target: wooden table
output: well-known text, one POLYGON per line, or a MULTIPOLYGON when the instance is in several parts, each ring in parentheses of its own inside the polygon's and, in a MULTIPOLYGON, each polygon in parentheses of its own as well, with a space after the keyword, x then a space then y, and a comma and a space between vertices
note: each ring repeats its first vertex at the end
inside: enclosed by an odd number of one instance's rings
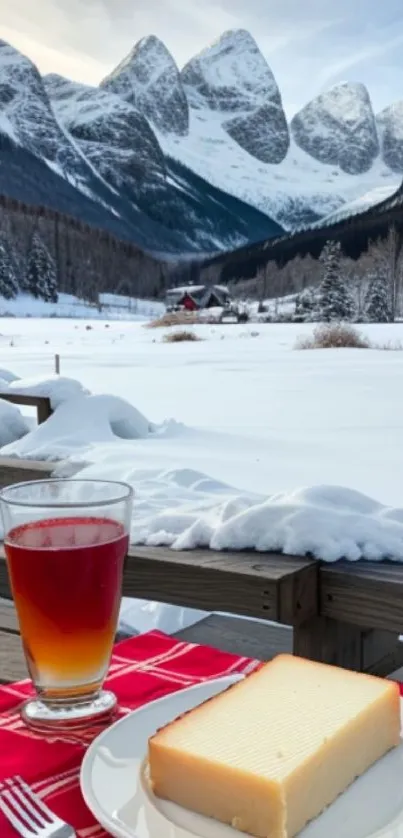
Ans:
MULTIPOLYGON (((209 645, 232 653, 260 659, 264 659, 269 648, 273 656, 279 652, 292 652, 292 631, 286 627, 270 626, 236 618, 212 615, 193 626, 176 634, 176 638, 190 642, 209 645)), ((7 683, 28 677, 14 607, 10 601, 0 600, 0 683, 7 683)), ((123 636, 118 635, 118 640, 123 636)))
MULTIPOLYGON (((239 654, 267 659, 281 651, 292 651, 293 637, 291 627, 296 628, 317 614, 318 592, 318 564, 312 560, 274 555, 262 556, 255 553, 216 553, 209 551, 196 551, 181 553, 160 549, 135 548, 126 559, 123 592, 125 596, 149 599, 210 611, 220 611, 272 621, 272 625, 214 615, 176 636, 194 642, 205 643, 239 654)), ((15 680, 25 671, 14 609, 3 601, 0 612, 0 680, 15 680)), ((10 601, 11 594, 4 555, 0 553, 0 597, 10 601)))
MULTIPOLYGON (((176 552, 161 548, 133 548, 126 560, 123 590, 124 596, 150 599, 215 612, 228 612, 237 615, 238 619, 213 615, 177 636, 193 642, 205 643, 239 654, 268 659, 282 651, 292 651, 296 654, 350 668, 385 675, 403 666, 403 645, 397 641, 403 629, 403 565, 384 563, 340 563, 325 565, 308 558, 286 556, 279 554, 235 553, 217 553, 209 551, 176 552), (239 616, 271 621, 264 624, 243 619, 239 616)), ((13 606, 0 601, 0 680, 16 680, 25 671, 13 606)), ((0 553, 0 597, 10 600, 11 596, 4 556, 0 553)))

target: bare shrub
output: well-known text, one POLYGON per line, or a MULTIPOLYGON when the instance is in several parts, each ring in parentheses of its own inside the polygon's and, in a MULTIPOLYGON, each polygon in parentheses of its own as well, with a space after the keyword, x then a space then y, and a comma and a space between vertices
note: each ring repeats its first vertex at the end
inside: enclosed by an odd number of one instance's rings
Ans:
POLYGON ((180 330, 182 331, 177 331, 166 334, 163 338, 164 343, 172 343, 191 342, 200 341, 201 339, 193 332, 185 330, 180 330))
POLYGON ((157 328, 174 326, 179 325, 191 325, 200 322, 199 315, 195 312, 180 311, 178 312, 167 312, 160 317, 146 324, 146 328, 157 328))
POLYGON ((295 348, 303 350, 312 349, 354 348, 359 349, 368 349, 371 345, 367 338, 351 325, 346 323, 332 323, 320 325, 315 328, 312 336, 298 338, 295 348))

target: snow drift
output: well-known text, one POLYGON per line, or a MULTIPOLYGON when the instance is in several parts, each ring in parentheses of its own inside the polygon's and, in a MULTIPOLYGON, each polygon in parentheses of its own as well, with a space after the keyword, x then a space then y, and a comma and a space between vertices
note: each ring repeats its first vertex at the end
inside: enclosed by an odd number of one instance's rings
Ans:
POLYGON ((72 399, 81 395, 89 395, 89 391, 79 382, 73 379, 68 378, 56 375, 53 375, 47 378, 39 377, 24 379, 11 380, 8 386, 9 393, 46 397, 50 399, 52 409, 54 410, 64 402, 72 399))
MULTIPOLYGON (((292 555, 310 554, 323 561, 334 562, 342 558, 352 561, 362 559, 403 561, 403 510, 385 506, 360 493, 343 487, 327 486, 308 487, 265 497, 244 493, 191 469, 164 470, 131 468, 126 447, 121 457, 116 449, 115 466, 109 461, 106 472, 102 460, 109 452, 103 447, 88 453, 96 461, 79 472, 81 477, 125 480, 133 486, 136 498, 133 515, 131 538, 133 544, 170 547, 175 550, 188 550, 192 549, 277 551, 292 555)), ((133 464, 137 454, 133 447, 133 464)))
MULTIPOLYGON (((310 554, 329 563, 344 558, 353 561, 360 559, 403 561, 403 509, 384 506, 363 494, 346 488, 324 485, 264 496, 240 491, 197 470, 183 467, 161 468, 174 439, 185 441, 190 450, 201 441, 201 434, 173 421, 155 425, 133 406, 121 398, 108 395, 92 395, 76 380, 58 377, 12 380, 12 373, 2 370, 3 380, 9 379, 10 391, 48 395, 56 412, 45 422, 30 431, 30 426, 17 407, 0 401, 0 454, 4 456, 58 461, 57 476, 70 476, 75 472, 86 478, 124 480, 133 486, 135 495, 131 534, 132 544, 168 546, 176 550, 192 549, 200 547, 222 550, 282 551, 287 554, 310 554), (147 462, 147 468, 139 468, 142 460, 147 462)), ((205 432, 202 445, 214 445, 214 435, 205 432)))
POLYGON ((0 399, 0 446, 6 446, 10 443, 12 444, 29 432, 29 425, 20 412, 17 407, 5 401, 0 399))
POLYGON ((147 419, 131 405, 118 397, 106 396, 77 395, 61 403, 53 415, 45 422, 17 441, 3 447, 0 452, 2 456, 42 460, 58 460, 66 458, 74 451, 85 449, 94 444, 113 442, 119 439, 134 440, 146 437, 152 428, 147 419))

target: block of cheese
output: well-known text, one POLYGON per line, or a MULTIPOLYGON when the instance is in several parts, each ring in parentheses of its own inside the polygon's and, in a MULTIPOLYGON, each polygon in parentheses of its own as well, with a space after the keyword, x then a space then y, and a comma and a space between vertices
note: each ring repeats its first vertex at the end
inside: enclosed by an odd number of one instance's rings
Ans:
POLYGON ((149 741, 148 759, 151 786, 155 795, 259 838, 292 838, 334 801, 355 779, 400 742, 400 702, 398 685, 375 677, 309 661, 289 655, 280 655, 256 672, 158 731, 149 741))

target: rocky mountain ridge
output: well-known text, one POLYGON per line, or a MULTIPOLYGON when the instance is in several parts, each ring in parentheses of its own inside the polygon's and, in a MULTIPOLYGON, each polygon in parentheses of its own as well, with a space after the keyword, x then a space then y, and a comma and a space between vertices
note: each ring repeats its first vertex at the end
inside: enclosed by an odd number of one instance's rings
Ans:
MULTIPOLYGON (((236 248, 250 241, 267 239, 287 231, 311 225, 357 204, 364 195, 366 206, 377 202, 386 189, 392 193, 399 187, 403 173, 403 100, 375 115, 368 90, 360 83, 341 83, 313 99, 288 121, 282 104, 281 87, 250 32, 235 29, 224 34, 180 69, 164 44, 156 36, 143 37, 124 60, 95 88, 54 75, 42 77, 34 65, 10 46, 0 41, 0 153, 2 135, 42 161, 81 195, 103 208, 106 224, 122 225, 140 246, 168 253, 204 253, 236 248)), ((0 156, 0 192, 2 185, 0 156)))
POLYGON ((178 161, 172 161, 162 149, 149 120, 130 102, 107 89, 87 86, 53 75, 42 78, 34 64, 11 46, 0 40, 0 194, 62 212, 68 204, 71 214, 90 224, 96 223, 123 239, 128 239, 150 252, 169 257, 213 252, 236 247, 252 238, 256 240, 282 232, 281 227, 259 211, 204 181, 178 161), (32 169, 43 172, 36 185, 31 175, 32 169))
MULTIPOLYGON (((340 83, 311 100, 288 122, 282 102, 281 86, 251 34, 241 29, 227 31, 214 43, 204 49, 180 70, 162 42, 154 37, 142 39, 129 55, 100 86, 107 87, 113 83, 113 91, 126 98, 130 96, 143 115, 148 118, 164 152, 182 163, 211 183, 262 210, 289 231, 318 221, 365 196, 372 195, 375 203, 380 188, 398 189, 403 171, 403 102, 393 104, 379 114, 375 114, 368 89, 358 81, 340 83), (163 109, 159 109, 158 118, 150 116, 156 100, 152 82, 157 75, 161 80, 170 79, 177 105, 173 112, 180 115, 180 129, 171 117, 164 120, 163 109), (141 76, 141 96, 132 92, 140 90, 139 80, 141 76)), ((163 81, 161 91, 170 87, 163 81)))
MULTIPOLYGON (((255 114, 262 110, 261 130, 266 132, 266 141, 261 143, 263 162, 282 163, 292 141, 319 162, 338 166, 350 174, 360 174, 369 170, 380 150, 383 163, 403 175, 403 159, 380 146, 384 120, 388 122, 389 146, 398 145, 403 131, 403 101, 392 105, 380 114, 375 115, 368 90, 362 83, 339 83, 309 102, 293 118, 288 126, 281 98, 281 88, 252 35, 245 30, 230 30, 193 58, 180 70, 165 45, 154 36, 142 39, 123 62, 100 85, 131 101, 158 130, 183 136, 189 131, 189 111, 205 109, 220 112, 231 133, 233 120, 245 123, 244 130, 249 132, 248 117, 253 123, 255 114), (156 100, 157 85, 161 104, 160 111, 156 100), (346 155, 341 154, 341 145, 347 143, 346 155), (165 107, 173 101, 177 106, 165 107), (355 153, 359 160, 351 159, 355 153)), ((253 157, 253 151, 239 128, 236 141, 242 140, 243 146, 253 157)))

